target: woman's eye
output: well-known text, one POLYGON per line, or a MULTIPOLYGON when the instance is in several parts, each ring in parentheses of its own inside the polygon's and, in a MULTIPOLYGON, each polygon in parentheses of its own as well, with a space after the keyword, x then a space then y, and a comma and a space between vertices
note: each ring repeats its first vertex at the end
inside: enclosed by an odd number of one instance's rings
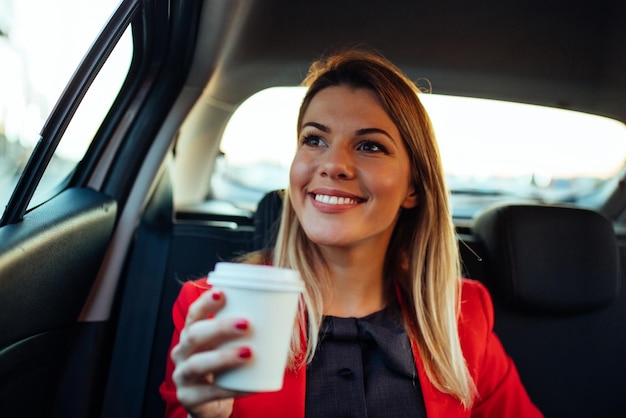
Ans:
POLYGON ((367 141, 366 141, 359 144, 358 149, 359 150, 369 152, 386 152, 386 149, 381 145, 375 142, 367 141))
POLYGON ((313 147, 317 147, 324 146, 326 145, 324 141, 320 136, 316 135, 308 135, 304 137, 303 138, 301 142, 303 145, 307 145, 313 147))

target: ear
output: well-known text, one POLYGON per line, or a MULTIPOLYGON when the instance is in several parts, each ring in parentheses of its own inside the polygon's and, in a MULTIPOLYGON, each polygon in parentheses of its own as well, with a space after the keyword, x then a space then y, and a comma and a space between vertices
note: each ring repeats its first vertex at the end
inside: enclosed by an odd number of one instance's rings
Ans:
POLYGON ((401 205, 402 208, 406 209, 410 209, 416 207, 418 203, 418 199, 417 194, 413 186, 411 186, 408 191, 408 195, 405 198, 401 205))

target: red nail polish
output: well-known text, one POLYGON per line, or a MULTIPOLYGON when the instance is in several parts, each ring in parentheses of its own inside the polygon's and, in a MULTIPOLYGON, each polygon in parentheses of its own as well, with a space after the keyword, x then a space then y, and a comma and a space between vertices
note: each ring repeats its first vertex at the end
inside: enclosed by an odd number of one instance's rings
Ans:
POLYGON ((238 320, 235 324, 235 326, 237 329, 242 331, 247 330, 249 326, 248 321, 241 319, 243 320, 238 320))
POLYGON ((251 357, 252 356, 252 352, 250 348, 246 347, 241 347, 238 352, 238 356, 243 359, 247 359, 251 357))
POLYGON ((218 291, 212 294, 212 299, 216 301, 220 300, 222 296, 222 293, 218 291))

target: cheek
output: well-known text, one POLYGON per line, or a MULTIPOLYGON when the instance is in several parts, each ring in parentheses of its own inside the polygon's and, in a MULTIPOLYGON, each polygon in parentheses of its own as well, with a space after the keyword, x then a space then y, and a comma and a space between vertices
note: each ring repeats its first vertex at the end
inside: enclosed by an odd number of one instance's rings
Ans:
POLYGON ((304 175, 303 165, 298 157, 296 156, 293 161, 289 173, 289 193, 293 208, 299 216, 300 211, 301 203, 303 199, 303 188, 306 183, 305 180, 305 173, 304 175))
POLYGON ((398 166, 393 169, 389 172, 385 173, 378 172, 377 180, 378 178, 377 187, 379 194, 386 197, 390 203, 403 202, 412 190, 410 186, 411 185, 410 174, 408 168, 397 170, 398 166))
POLYGON ((292 164, 290 168, 289 177, 290 189, 294 192, 299 191, 307 183, 310 178, 310 162, 305 158, 301 154, 297 153, 293 160, 292 164))

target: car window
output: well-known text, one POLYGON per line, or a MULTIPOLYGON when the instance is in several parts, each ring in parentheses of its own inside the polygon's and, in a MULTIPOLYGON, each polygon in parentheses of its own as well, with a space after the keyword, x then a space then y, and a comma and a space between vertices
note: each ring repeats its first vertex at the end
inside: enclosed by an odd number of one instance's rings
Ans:
MULTIPOLYGON (((104 0, 96 2, 85 2, 81 0, 5 0, 0 6, 0 89, 3 93, 0 97, 0 205, 4 208, 23 169, 39 138, 39 133, 56 102, 87 50, 118 4, 120 0, 104 0), (70 12, 74 19, 61 19, 70 12), (58 21, 63 21, 64 25, 58 25, 58 21)), ((127 31, 96 78, 67 129, 31 201, 31 206, 38 204, 71 172, 82 157, 123 82, 130 64, 132 49, 131 33, 127 31)))
MULTIPOLYGON (((561 109, 515 103, 423 93, 420 97, 431 117, 440 147, 455 217, 470 217, 483 206, 499 199, 534 200, 553 203, 564 202, 575 204, 598 192, 608 180, 618 175, 623 168, 626 157, 626 127, 623 123, 607 118, 561 109)), ((237 109, 225 130, 221 145, 222 152, 212 179, 212 198, 229 201, 243 208, 253 210, 265 192, 287 186, 289 165, 295 149, 297 112, 305 90, 301 87, 278 87, 262 91, 251 97, 237 109)))

